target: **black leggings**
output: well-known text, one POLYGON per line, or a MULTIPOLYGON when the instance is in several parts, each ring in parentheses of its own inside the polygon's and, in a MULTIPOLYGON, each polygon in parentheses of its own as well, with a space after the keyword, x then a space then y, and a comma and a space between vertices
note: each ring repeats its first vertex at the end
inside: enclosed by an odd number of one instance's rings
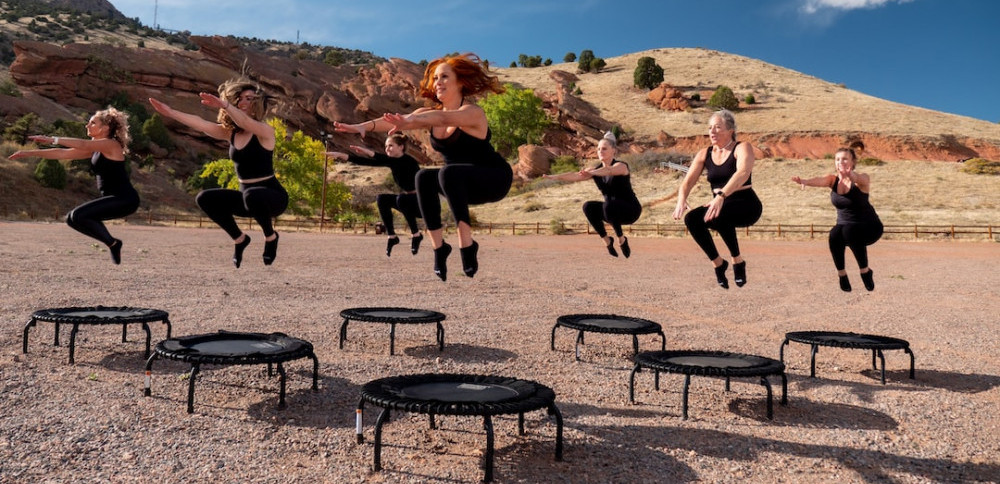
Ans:
POLYGON ((68 225, 81 233, 110 246, 115 240, 104 225, 103 221, 119 218, 123 218, 136 212, 140 204, 140 200, 137 192, 134 191, 116 195, 108 195, 85 203, 76 207, 69 212, 66 219, 68 225))
POLYGON ((398 210, 403 216, 412 234, 419 231, 416 219, 420 216, 418 200, 415 193, 402 193, 397 195, 393 194, 381 194, 377 196, 376 202, 382 222, 386 229, 388 235, 395 235, 392 209, 398 210))
POLYGON ((875 243, 882 236, 884 227, 880 221, 866 223, 838 224, 833 227, 829 234, 829 247, 837 271, 845 270, 845 248, 849 247, 854 255, 859 267, 863 268, 868 267, 867 246, 875 243))
POLYGON ((272 219, 285 211, 289 200, 288 194, 275 177, 251 184, 241 184, 239 190, 217 188, 204 190, 197 195, 196 200, 199 207, 234 240, 241 236, 243 232, 235 221, 234 216, 253 217, 259 224, 265 236, 269 236, 274 233, 272 219))
POLYGON ((726 197, 718 217, 706 223, 704 219, 708 207, 703 206, 690 210, 684 220, 689 231, 694 239, 711 261, 719 257, 719 253, 708 229, 713 229, 717 231, 733 257, 740 256, 740 251, 736 233, 736 227, 749 227, 758 221, 762 213, 762 205, 758 197, 752 189, 745 189, 733 193, 726 197))
POLYGON ((437 230, 442 228, 440 194, 444 195, 457 223, 464 222, 471 225, 469 205, 480 204, 498 201, 504 198, 510 189, 512 181, 512 170, 509 165, 503 166, 481 166, 469 164, 450 164, 438 169, 421 169, 416 176, 416 188, 420 210, 428 230, 437 230))
POLYGON ((607 234, 604 225, 605 221, 611 225, 617 237, 623 237, 622 225, 634 223, 641 216, 642 206, 635 200, 621 200, 605 198, 604 202, 590 201, 583 203, 583 211, 590 224, 601 238, 605 238, 607 234))

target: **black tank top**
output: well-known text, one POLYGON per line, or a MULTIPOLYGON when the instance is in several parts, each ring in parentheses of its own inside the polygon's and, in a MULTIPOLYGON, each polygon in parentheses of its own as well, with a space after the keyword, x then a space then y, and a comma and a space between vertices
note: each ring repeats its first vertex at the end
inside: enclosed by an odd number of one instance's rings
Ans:
POLYGON ((94 152, 91 159, 91 167, 96 176, 98 190, 104 195, 120 195, 128 193, 136 192, 130 181, 129 176, 126 170, 125 161, 117 161, 111 160, 106 157, 100 152, 94 152))
POLYGON ((267 177, 274 175, 273 164, 273 151, 265 149, 260 143, 256 135, 252 135, 246 146, 240 150, 235 147, 235 136, 236 132, 234 129, 230 139, 230 144, 229 155, 234 164, 235 170, 238 178, 244 180, 267 177))
MULTIPOLYGON (((604 176, 592 177, 598 188, 608 200, 633 200, 638 204, 638 200, 631 185, 630 174, 618 176, 604 176)), ((613 160, 611 166, 620 163, 627 165, 628 164, 617 160, 613 160)), ((600 165, 594 168, 598 168, 602 165, 600 165)))
POLYGON ((483 166, 509 166, 506 160, 496 152, 490 143, 491 132, 488 128, 486 139, 478 139, 465 132, 459 127, 448 137, 443 139, 435 138, 432 131, 430 138, 432 147, 443 155, 446 164, 462 163, 483 166))
MULTIPOLYGON (((717 165, 713 162, 711 154, 712 150, 711 145, 706 153, 705 165, 707 170, 707 178, 710 184, 713 189, 720 189, 724 187, 736 172, 736 163, 735 150, 739 143, 737 142, 730 154, 721 165, 717 165)), ((751 185, 752 173, 747 179, 743 186, 751 185)))
POLYGON ((355 164, 365 166, 372 166, 389 167, 394 180, 404 192, 410 192, 415 190, 415 175, 420 169, 418 162, 412 156, 405 154, 398 158, 393 158, 383 154, 375 153, 373 159, 361 157, 354 154, 348 154, 348 161, 355 164))
POLYGON ((848 224, 878 222, 881 221, 869 200, 869 194, 864 192, 854 183, 846 194, 840 194, 836 191, 840 181, 838 176, 831 192, 831 202, 837 210, 837 224, 848 224))

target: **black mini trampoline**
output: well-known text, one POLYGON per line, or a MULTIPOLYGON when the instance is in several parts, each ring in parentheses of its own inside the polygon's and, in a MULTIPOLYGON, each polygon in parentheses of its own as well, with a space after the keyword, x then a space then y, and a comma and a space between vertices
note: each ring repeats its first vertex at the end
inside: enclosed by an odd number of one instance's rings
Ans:
POLYGON ((580 361, 579 345, 584 344, 584 333, 589 332, 611 334, 625 334, 632 335, 633 349, 634 353, 638 353, 639 349, 637 335, 648 334, 658 334, 661 338, 661 350, 665 348, 665 337, 660 324, 645 319, 609 314, 572 314, 558 317, 552 329, 550 343, 550 349, 555 351, 555 333, 559 326, 578 331, 575 347, 575 360, 580 361))
POLYGON ((799 332, 788 332, 779 350, 780 358, 783 362, 784 350, 785 346, 791 341, 811 345, 810 368, 810 377, 815 377, 815 361, 819 346, 872 350, 872 368, 877 370, 876 357, 881 361, 881 384, 886 384, 884 350, 902 350, 910 356, 910 362, 909 379, 915 379, 915 359, 907 341, 901 339, 883 336, 845 332, 817 331, 801 331, 799 332))
POLYGON ((28 352, 28 332, 39 321, 54 323, 54 345, 59 346, 60 324, 71 324, 69 347, 69 363, 75 363, 75 345, 77 333, 81 325, 111 325, 120 324, 122 328, 122 342, 127 342, 127 324, 140 324, 145 333, 145 349, 144 358, 148 358, 150 354, 150 345, 151 335, 148 323, 159 321, 166 325, 167 339, 171 334, 171 325, 167 312, 156 309, 125 307, 113 307, 96 306, 92 307, 72 307, 45 309, 35 311, 24 328, 22 350, 24 354, 28 352))
POLYGON ((429 415, 431 429, 436 428, 434 415, 483 416, 487 440, 487 446, 484 459, 485 483, 493 479, 494 435, 492 415, 518 414, 518 433, 524 436, 524 413, 545 408, 556 419, 556 437, 555 460, 562 461, 562 437, 563 427, 562 416, 555 404, 555 394, 552 389, 533 381, 502 377, 464 374, 419 374, 384 378, 371 381, 363 386, 357 412, 357 443, 363 443, 362 419, 363 407, 366 402, 383 408, 375 424, 374 470, 381 471, 381 438, 382 426, 389 419, 390 409, 429 415))
POLYGON ((339 347, 343 350, 344 342, 347 338, 347 327, 350 320, 369 322, 385 323, 390 325, 390 355, 394 354, 396 324, 427 324, 432 323, 436 324, 436 341, 439 347, 439 351, 443 351, 444 341, 444 329, 441 323, 447 316, 439 312, 429 310, 387 307, 361 307, 342 310, 340 314, 344 319, 340 329, 339 347))
POLYGON ((787 379, 784 371, 786 366, 780 361, 760 356, 716 351, 684 350, 648 351, 637 354, 634 359, 635 365, 630 375, 629 388, 629 401, 634 404, 634 386, 635 374, 646 368, 654 370, 655 389, 659 390, 659 372, 677 373, 685 375, 682 402, 682 414, 684 419, 688 419, 688 396, 691 375, 715 377, 725 377, 725 390, 730 391, 730 377, 760 377, 760 382, 767 390, 767 419, 773 419, 772 400, 772 389, 767 377, 772 375, 782 377, 782 392, 781 405, 787 405, 787 379))
POLYGON ((194 389, 196 378, 202 364, 235 365, 267 364, 269 377, 272 373, 272 364, 276 364, 280 380, 279 402, 278 408, 285 408, 285 397, 286 375, 282 363, 288 361, 308 357, 313 360, 313 371, 312 390, 318 390, 318 362, 311 343, 279 333, 249 333, 218 331, 220 332, 187 336, 162 341, 155 346, 153 355, 147 360, 145 378, 145 396, 151 396, 151 373, 153 361, 158 357, 192 363, 189 380, 187 413, 193 413, 194 389))

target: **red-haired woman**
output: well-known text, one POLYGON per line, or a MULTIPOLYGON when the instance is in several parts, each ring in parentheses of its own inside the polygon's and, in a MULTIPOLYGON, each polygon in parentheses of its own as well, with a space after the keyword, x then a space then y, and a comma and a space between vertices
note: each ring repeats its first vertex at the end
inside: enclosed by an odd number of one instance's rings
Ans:
POLYGON ((89 120, 86 127, 89 140, 65 137, 31 136, 31 140, 41 143, 64 146, 60 148, 21 150, 10 155, 9 159, 37 156, 48 159, 67 160, 91 158, 92 171, 96 174, 98 189, 102 196, 79 206, 70 211, 66 219, 68 226, 107 245, 114 264, 121 264, 122 241, 111 236, 102 221, 129 216, 138 209, 140 202, 139 195, 130 181, 125 158, 130 140, 127 114, 114 108, 110 107, 94 114, 89 120))
POLYGON ((491 134, 485 113, 471 98, 488 92, 501 93, 505 90, 496 76, 490 75, 487 66, 474 54, 440 57, 427 65, 418 94, 432 102, 432 106, 418 109, 408 114, 389 113, 380 118, 351 125, 335 123, 337 131, 363 134, 368 131, 388 131, 392 133, 401 130, 430 129, 431 146, 444 156, 445 167, 420 170, 416 176, 416 190, 421 212, 434 248, 434 273, 444 281, 447 276, 446 259, 453 249, 443 238, 439 193, 445 197, 456 220, 463 271, 466 276, 473 277, 478 269, 478 244, 472 237, 469 205, 499 201, 509 192, 513 176, 511 166, 490 144, 491 134))

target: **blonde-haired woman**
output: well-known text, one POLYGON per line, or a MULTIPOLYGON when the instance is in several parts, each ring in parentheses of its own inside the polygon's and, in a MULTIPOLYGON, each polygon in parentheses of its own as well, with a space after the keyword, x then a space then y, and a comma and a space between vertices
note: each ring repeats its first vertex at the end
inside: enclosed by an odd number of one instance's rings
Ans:
POLYGON ((803 188, 807 186, 831 189, 831 202, 837 210, 837 222, 829 234, 829 248, 838 273, 840 289, 849 293, 852 288, 846 272, 845 251, 849 246, 859 266, 860 276, 868 292, 874 289, 873 273, 868 264, 867 246, 872 245, 882 237, 884 227, 869 200, 871 184, 869 175, 855 172, 857 159, 854 150, 849 148, 841 148, 835 154, 835 173, 807 179, 795 176, 790 179, 803 188))
POLYGON ((334 123, 337 131, 364 134, 368 131, 395 131, 429 128, 431 146, 444 156, 445 167, 420 170, 416 176, 416 188, 420 209, 434 249, 434 272, 443 281, 447 276, 446 261, 453 248, 444 241, 439 194, 445 197, 456 220, 463 271, 466 276, 473 277, 478 270, 478 244, 472 237, 469 205, 499 201, 509 192, 513 177, 511 165, 490 145, 491 134, 484 110, 469 98, 490 92, 501 93, 505 91, 496 76, 490 74, 486 65, 474 53, 439 58, 428 64, 417 94, 431 102, 432 106, 418 109, 408 114, 390 113, 376 119, 356 124, 334 123))
POLYGON ((84 139, 38 135, 28 137, 33 141, 44 144, 58 145, 66 148, 23 150, 14 153, 8 158, 39 157, 48 159, 67 160, 90 158, 92 169, 95 174, 101 197, 78 206, 70 211, 66 219, 68 225, 78 231, 105 244, 108 248, 114 264, 121 264, 122 241, 110 235, 103 221, 125 217, 136 212, 140 203, 139 195, 131 183, 126 166, 126 157, 130 138, 127 114, 110 106, 93 114, 86 125, 87 134, 91 139, 84 139))
POLYGON ((189 127, 203 132, 210 137, 230 142, 229 155, 234 164, 239 183, 239 190, 216 188, 201 191, 196 198, 199 207, 232 238, 234 244, 233 265, 240 267, 244 250, 250 243, 250 237, 241 230, 234 217, 253 217, 260 226, 265 236, 263 263, 268 266, 275 260, 279 236, 274 229, 272 220, 286 210, 289 201, 287 193, 275 176, 273 165, 273 153, 275 145, 275 130, 263 120, 266 114, 265 94, 257 83, 244 79, 234 79, 219 85, 218 96, 203 92, 199 94, 202 105, 219 110, 216 121, 212 122, 195 115, 177 111, 166 104, 153 98, 148 99, 156 111, 189 127))
POLYGON ((642 207, 632 188, 628 163, 616 160, 617 144, 615 136, 609 132, 598 143, 597 152, 600 163, 595 167, 577 172, 554 175, 543 175, 544 178, 572 182, 593 179, 598 188, 604 196, 604 202, 590 201, 584 203, 583 211, 590 224, 605 243, 610 256, 619 257, 613 244, 614 238, 608 235, 604 225, 606 221, 611 225, 618 239, 622 253, 626 258, 630 257, 631 251, 627 237, 623 235, 622 225, 634 223, 641 215, 642 207))

